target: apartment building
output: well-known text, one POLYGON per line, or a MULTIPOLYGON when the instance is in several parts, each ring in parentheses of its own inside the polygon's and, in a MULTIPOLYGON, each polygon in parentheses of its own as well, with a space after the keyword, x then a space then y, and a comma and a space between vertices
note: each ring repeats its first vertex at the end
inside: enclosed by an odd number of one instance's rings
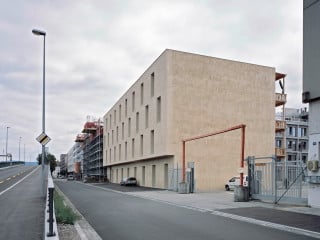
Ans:
MULTIPOLYGON (((126 92, 104 116, 104 140, 103 163, 107 170, 110 182, 119 183, 123 177, 132 176, 136 177, 140 185, 145 186, 177 190, 178 184, 181 180, 182 154, 182 140, 188 138, 228 128, 241 124, 246 124, 245 156, 272 156, 275 152, 275 118, 274 109, 276 105, 275 81, 283 76, 275 73, 275 68, 199 55, 167 49, 160 55, 142 75, 126 92)), ((225 181, 238 173, 240 163, 241 139, 241 131, 239 130, 192 142, 186 144, 185 155, 187 166, 193 169, 194 175, 194 191, 209 191, 224 188, 225 181)))
MULTIPOLYGON (((289 161, 295 161, 302 160, 305 164, 308 159, 308 112, 306 108, 301 109, 289 108, 285 108, 285 121, 286 125, 285 129, 286 141, 286 154, 285 158, 289 161)), ((280 147, 284 145, 282 136, 276 133, 276 147, 280 147)), ((282 112, 280 112, 275 114, 277 119, 282 116, 282 112)))

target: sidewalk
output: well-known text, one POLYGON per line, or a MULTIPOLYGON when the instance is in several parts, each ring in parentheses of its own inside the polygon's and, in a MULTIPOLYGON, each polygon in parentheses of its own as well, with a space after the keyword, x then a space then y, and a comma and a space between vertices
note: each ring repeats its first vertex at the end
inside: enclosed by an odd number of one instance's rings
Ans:
POLYGON ((218 215, 256 224, 261 225, 306 235, 311 236, 316 238, 320 238, 320 209, 286 204, 278 204, 266 203, 258 201, 242 202, 234 202, 233 192, 228 192, 220 191, 207 193, 180 194, 170 191, 145 191, 141 192, 130 192, 126 194, 134 196, 161 202, 205 212, 209 212, 213 214, 218 215))

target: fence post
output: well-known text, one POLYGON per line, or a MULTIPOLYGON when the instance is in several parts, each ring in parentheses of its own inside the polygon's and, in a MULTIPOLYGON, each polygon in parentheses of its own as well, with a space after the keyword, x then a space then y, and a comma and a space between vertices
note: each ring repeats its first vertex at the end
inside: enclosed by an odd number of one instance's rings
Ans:
POLYGON ((53 218, 54 212, 54 201, 53 197, 54 193, 54 186, 52 178, 49 172, 48 177, 48 201, 48 218, 47 222, 49 223, 49 231, 46 235, 48 236, 46 237, 51 237, 56 235, 54 231, 53 230, 54 216, 53 218))
POLYGON ((277 202, 277 177, 278 179, 277 172, 277 163, 276 158, 273 154, 272 158, 272 162, 274 175, 273 182, 274 180, 274 191, 275 189, 274 196, 275 196, 274 200, 274 204, 278 203, 277 202))

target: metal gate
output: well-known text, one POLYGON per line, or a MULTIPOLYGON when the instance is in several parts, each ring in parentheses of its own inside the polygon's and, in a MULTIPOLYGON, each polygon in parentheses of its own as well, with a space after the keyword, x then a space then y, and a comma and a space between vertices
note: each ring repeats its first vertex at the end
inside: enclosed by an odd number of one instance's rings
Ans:
POLYGON ((271 201, 274 203, 282 202, 303 204, 307 204, 307 186, 304 181, 304 177, 306 172, 306 165, 301 161, 276 161, 275 157, 264 157, 260 158, 252 157, 248 157, 247 160, 248 166, 249 186, 249 190, 251 198, 256 199, 271 201))

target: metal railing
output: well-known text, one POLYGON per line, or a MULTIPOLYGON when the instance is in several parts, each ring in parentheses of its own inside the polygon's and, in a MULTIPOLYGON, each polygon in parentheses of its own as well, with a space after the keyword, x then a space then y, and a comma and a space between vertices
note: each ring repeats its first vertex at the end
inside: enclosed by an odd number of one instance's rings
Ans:
POLYGON ((54 209, 54 185, 52 177, 50 171, 48 171, 47 194, 46 197, 45 220, 45 226, 44 239, 59 239, 59 237, 57 233, 57 226, 54 209))

